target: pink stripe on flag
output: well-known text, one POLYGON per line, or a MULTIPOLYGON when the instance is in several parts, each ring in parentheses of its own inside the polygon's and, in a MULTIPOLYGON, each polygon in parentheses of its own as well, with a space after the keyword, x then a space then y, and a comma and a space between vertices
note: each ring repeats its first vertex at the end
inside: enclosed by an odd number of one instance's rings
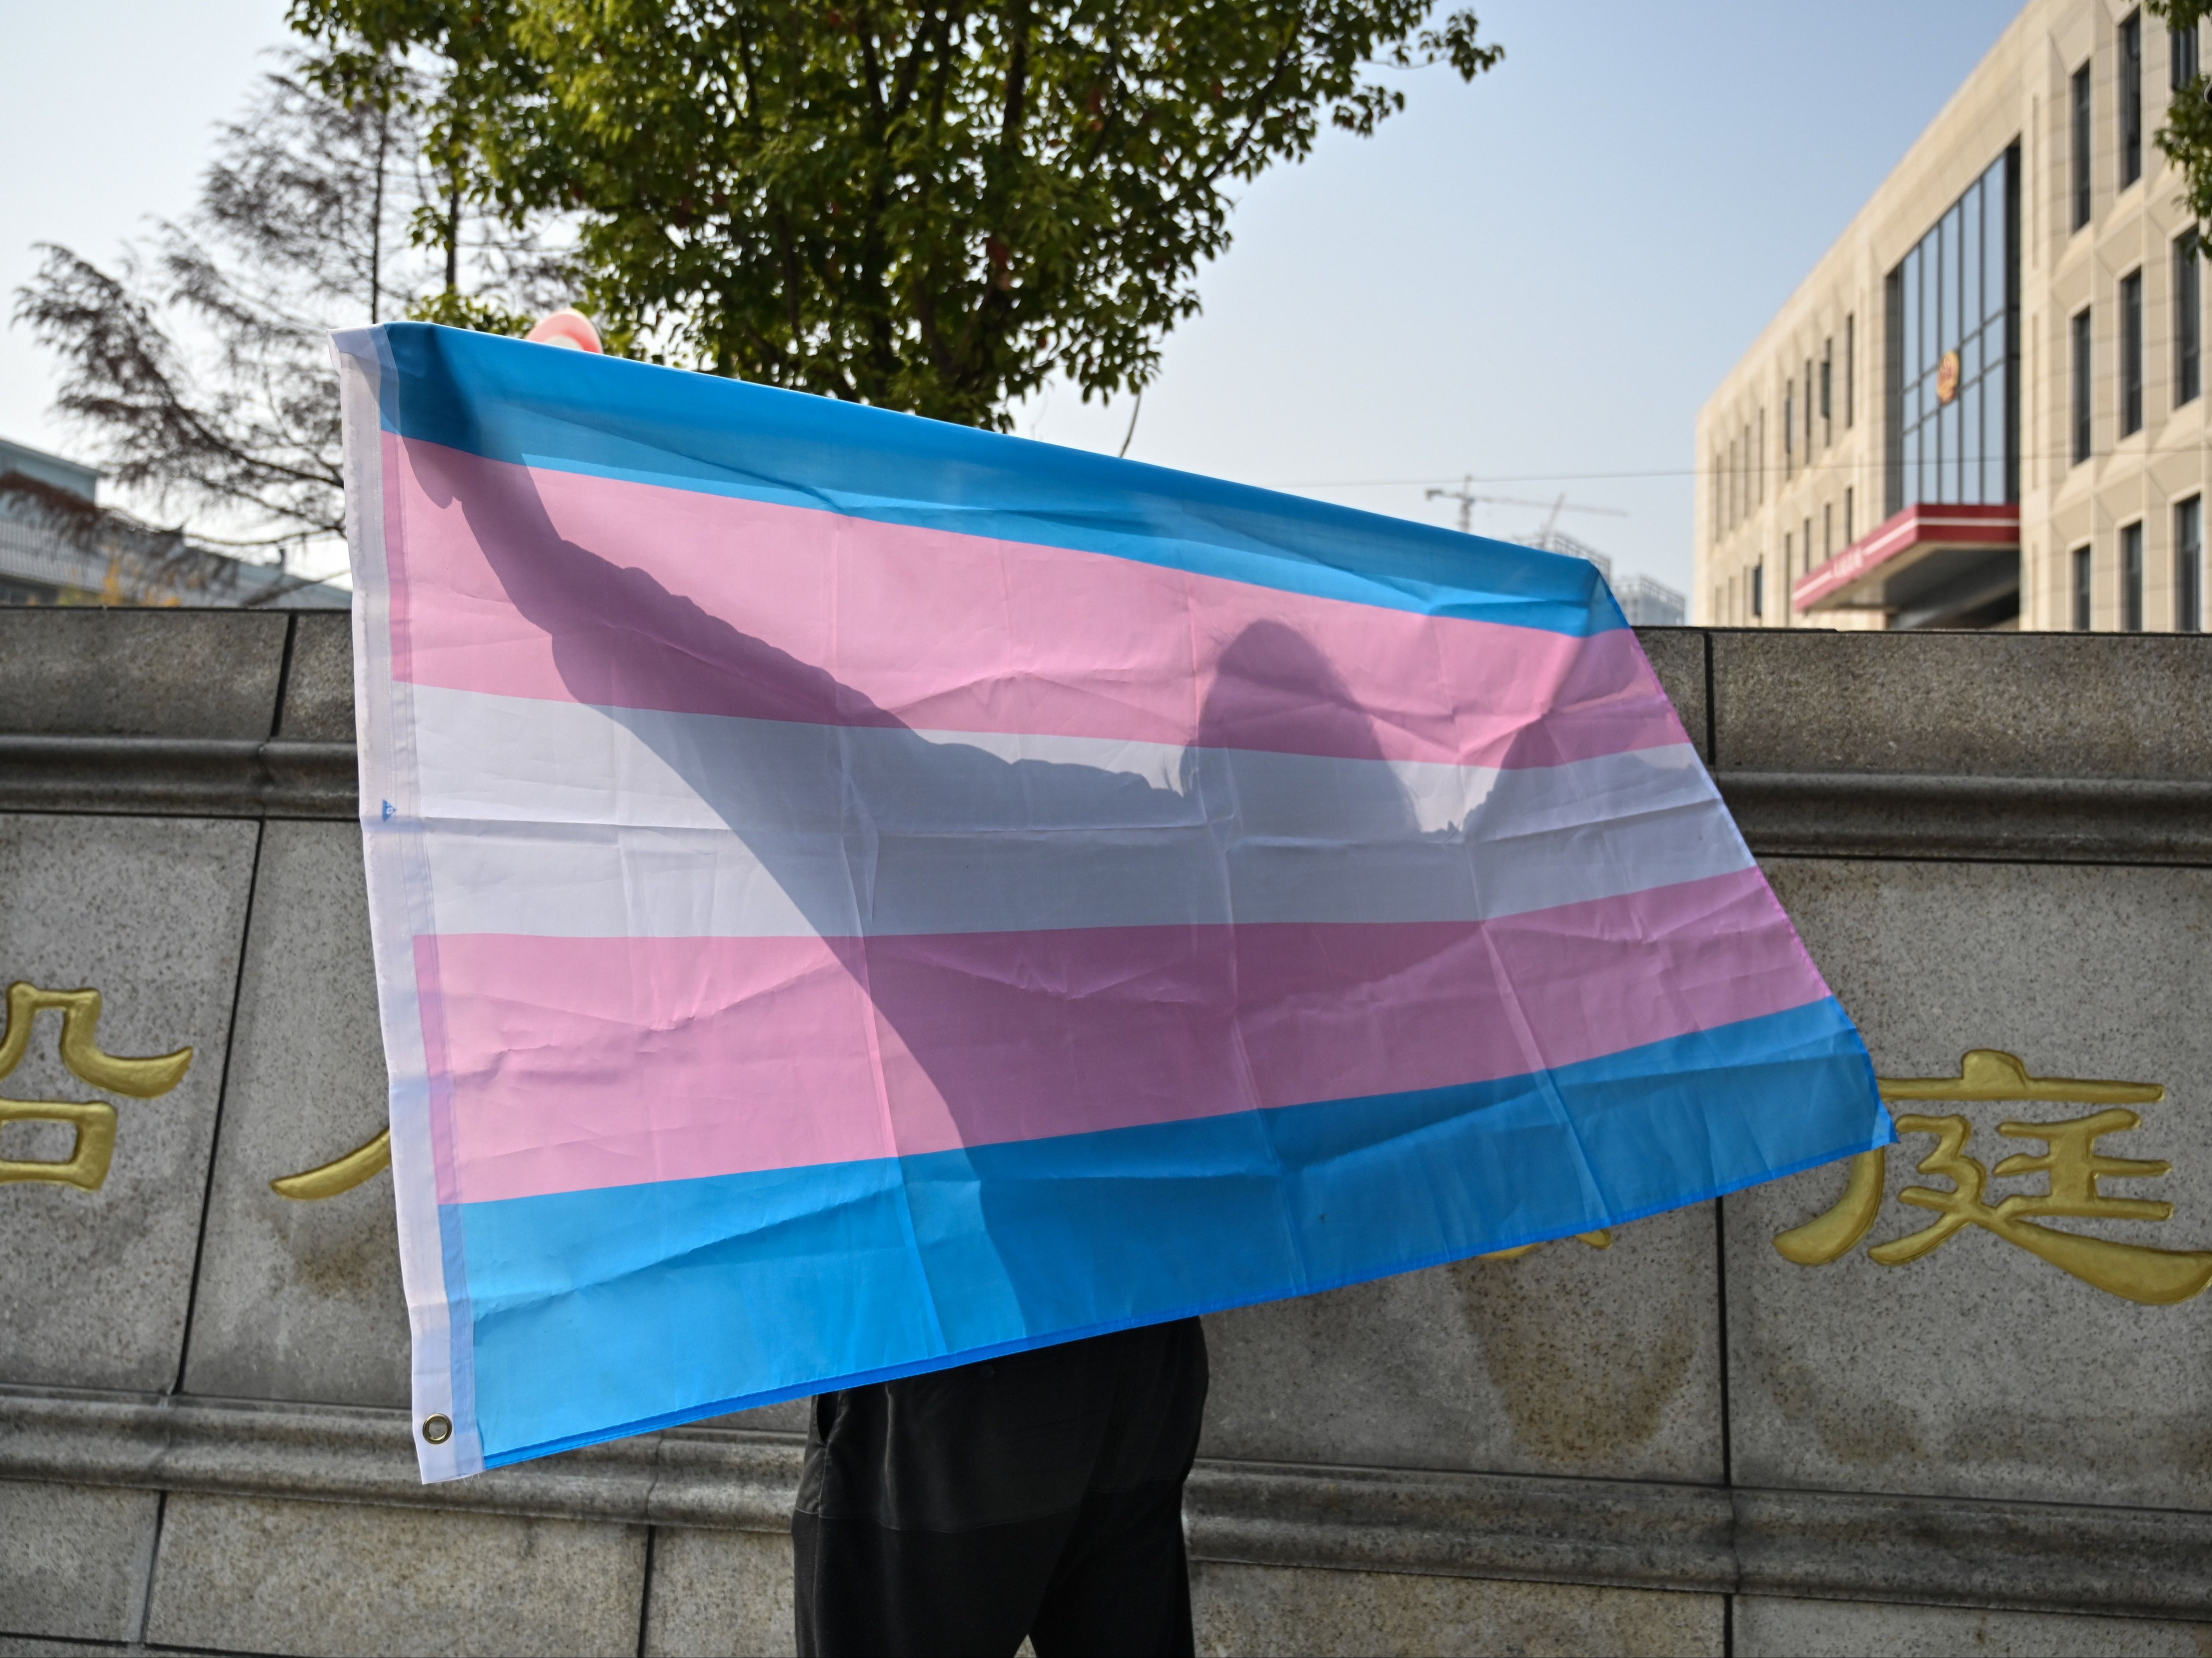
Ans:
POLYGON ((1686 740, 1632 633, 1615 629, 1585 637, 1313 598, 1104 555, 846 517, 841 514, 491 460, 385 434, 397 678, 446 688, 617 707, 938 731, 1088 736, 1334 756, 1505 766, 1546 766, 1686 740))
POLYGON ((1534 1072, 1811 1003, 1828 993, 1756 868, 1733 874, 1482 923, 1300 924, 916 936, 873 938, 575 938, 468 935, 417 940, 418 960, 439 974, 445 1022, 433 1039, 434 1095, 449 1108, 454 1199, 471 1201, 914 1153, 1474 1082, 1534 1072))

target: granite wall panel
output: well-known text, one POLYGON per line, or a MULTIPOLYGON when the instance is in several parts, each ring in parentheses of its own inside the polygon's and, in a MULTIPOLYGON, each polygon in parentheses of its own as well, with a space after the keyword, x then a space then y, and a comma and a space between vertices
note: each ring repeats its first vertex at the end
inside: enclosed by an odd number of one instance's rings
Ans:
POLYGON ((661 1528, 655 1533, 643 1658, 786 1658, 796 1651, 793 1617, 793 1543, 787 1533, 661 1528))
MULTIPOLYGON (((1908 1265, 1877 1265, 1867 1248, 1922 1230, 1940 1217, 1898 1201, 1906 1186, 1944 1192, 1953 1182, 1914 1169, 1936 1142, 1922 1133, 1887 1156, 1887 1197, 1866 1242, 1828 1266, 1801 1266, 1776 1252, 1775 1235, 1823 1212, 1843 1193, 1841 1169, 1818 1169, 1726 1199, 1734 1474, 1743 1484, 2191 1509, 2212 1508, 2212 1295, 2170 1306, 2120 1299, 1976 1224, 1908 1265)), ((2204 986, 2212 977, 2212 871, 1780 859, 1768 865, 1777 889, 1887 1078, 1954 1076, 1967 1048, 2009 1050, 2035 1075, 2162 1083, 2166 1100, 2138 1108, 2142 1127, 2099 1141, 2103 1155, 2172 1162, 2171 1175, 2106 1180, 2109 1195, 2172 1202, 2171 1220, 2053 1218, 2050 1228, 2172 1251, 2212 1250, 2212 1023, 2203 1017, 2204 986)), ((1986 1201, 2045 1190, 2046 1175, 1993 1175, 2005 1154, 2040 1154, 2043 1143, 1996 1133, 2005 1120, 2046 1122, 2088 1116, 2094 1105, 1926 1102, 1899 1109, 1966 1118, 1973 1131, 1964 1153, 1990 1171, 1986 1201)))
MULTIPOLYGON (((1561 1242, 1516 1262, 1470 1262, 1208 1319, 1215 1370, 1206 1455, 1327 1467, 1329 1494, 1409 1469, 1718 1484, 1729 1430, 1740 1517, 1796 1490, 2212 1510, 2212 1295, 2166 1308, 2121 1301, 1976 1225, 1910 1265, 1879 1266, 1862 1245, 1821 1267, 1784 1261, 1772 1237, 1830 1206, 1844 1178, 1833 1167, 1621 1230, 1609 1251, 1561 1242)), ((382 1126, 385 1098, 355 825, 26 815, 0 817, 0 978, 103 990, 111 1052, 198 1051, 182 1086, 155 1101, 123 1100, 114 1168, 100 1189, 0 1183, 0 1383, 156 1393, 174 1385, 245 1399, 404 1405, 408 1352, 386 1176, 324 1202, 289 1203, 266 1183, 349 1151, 382 1126)), ((789 1538, 704 1528, 657 1467, 642 1508, 579 1484, 503 1513, 285 1500, 313 1479, 242 1497, 202 1467, 168 1498, 132 1489, 0 1482, 0 1655, 134 1641, 212 1651, 792 1651, 789 1538)), ((1951 1075, 1968 1048, 2009 1049, 2038 1074, 2156 1081, 2169 1095, 2100 1151, 2172 1163, 2170 1175, 2107 1180, 2110 1194, 2172 1201, 2172 1220, 2051 1218, 2060 1230, 2169 1250, 2212 1250, 2212 1025, 2197 1017, 2212 955, 2212 869, 1773 859, 1769 872, 1887 1077, 1951 1075)), ((1693 739, 1714 727, 1723 769, 2199 780, 2212 771, 2212 647, 2195 641, 1813 638, 1659 630, 1643 638, 1693 739)), ((1783 1599, 1704 1594, 1408 1574, 1360 1532, 1319 1529, 1282 1565, 1194 1563, 1202 1650, 1720 1652, 2212 1652, 2212 1626, 2139 1619, 1783 1599)), ((0 616, 0 720, 22 734, 246 738, 343 744, 353 732, 346 617, 0 616)), ((2021 1566, 1966 1518, 1935 1561, 1960 1594, 2032 1605, 2021 1566)), ((2042 1144, 1997 1133, 2002 1121, 2077 1117, 2095 1108, 1994 1102, 1903 1108, 1968 1119, 1982 1166, 2042 1144)), ((1875 1244, 1936 1218, 1899 1200, 1933 1141, 1919 1136, 1890 1155, 1875 1244)), ((9 1096, 88 1098, 58 1066, 50 1013, 9 1096)), ((0 1157, 64 1156, 66 1131, 18 1122, 0 1131, 0 1157)), ((1790 1594, 1861 1593, 1861 1583, 1768 1576, 1790 1594)), ((1278 1508, 1246 1517, 1245 1533, 1279 1543, 1291 1518, 1278 1508)), ((803 1400, 728 1421, 802 1428, 803 1400)), ((1990 1199, 2039 1190, 2039 1179, 1990 1175, 1990 1199)), ((1899 1508, 1907 1533, 1937 1511, 1899 1508)), ((2160 1570, 2188 1573, 2185 1541, 2160 1570)))
POLYGON ((1193 1598, 1198 1651, 1212 1658, 1249 1658, 1285 1653, 1326 1655, 1479 1654, 1650 1655, 1723 1653, 1723 1597, 1576 1585, 1501 1582, 1383 1573, 1307 1570, 1201 1562, 1194 1564, 1193 1598))
POLYGON ((1202 1455, 1273 1461, 1711 1481, 1723 1479, 1716 1235, 1711 1206, 1700 1206, 1620 1228, 1608 1249, 1566 1240, 1514 1260, 1468 1260, 1315 1296, 1212 1315, 1206 1321, 1212 1380, 1202 1455))
MULTIPOLYGON (((118 1110, 112 1165, 97 1190, 36 1178, 0 1185, 0 1382, 154 1390, 176 1385, 258 828, 252 823, 9 814, 0 817, 0 982, 27 981, 47 989, 97 988, 105 999, 97 1039, 106 1052, 128 1057, 161 1055, 189 1045, 196 1054, 182 1080, 167 1094, 144 1100, 104 1095, 69 1073, 59 1060, 60 1012, 39 1013, 27 1056, 0 1088, 13 1101, 110 1102, 118 1110)), ((15 1121, 0 1131, 0 1158, 56 1161, 69 1158, 76 1134, 64 1124, 15 1121)))
POLYGON ((2212 1652, 2212 1625, 2028 1612, 1740 1596, 1735 1605, 1733 1651, 1736 1658, 1948 1658, 1969 1653, 1984 1658, 2069 1658, 2089 1653, 2106 1658, 2203 1658, 2212 1652))
POLYGON ((301 613, 295 619, 276 735, 288 741, 350 743, 356 737, 350 613, 301 613))
POLYGON ((0 727, 11 734, 109 736, 264 740, 272 733, 289 617, 279 614, 236 610, 191 613, 92 608, 56 610, 0 607, 0 727))
POLYGON ((1710 632, 1715 765, 1721 768, 2033 776, 2203 778, 2212 774, 2212 651, 2197 636, 1994 633, 1899 634, 1724 629, 1710 632))
MULTIPOLYGON (((1301 1570, 1200 1561, 1193 1563, 1194 1615, 1200 1653, 1214 1655, 1307 1654, 1392 1655, 1471 1653, 1717 1655, 1723 1649, 1722 1597, 1572 1585, 1507 1582, 1391 1573, 1301 1570)), ((656 1535, 644 1652, 651 1658, 740 1658, 793 1652, 790 1538, 761 1533, 662 1529, 656 1535)))
POLYGON ((75 1640, 132 1641, 138 1637, 161 1501, 158 1492, 0 1480, 0 1632, 18 1637, 55 1637, 75 1640))
POLYGON ((167 1500, 156 1562, 145 1638, 153 1644, 272 1654, 452 1655, 629 1655, 637 1651, 645 1573, 645 1528, 580 1521, 176 1494, 167 1500))
POLYGON ((405 1406, 409 1400, 410 1333, 400 1278, 390 1173, 330 1198, 300 1201, 277 1195, 270 1181, 325 1164, 374 1139, 386 1125, 386 1084, 369 945, 360 829, 352 824, 274 821, 267 825, 240 992, 230 1078, 216 1152, 185 1380, 188 1391, 205 1394, 405 1406))
POLYGON ((1703 631, 1686 628, 1638 629, 1639 641, 1693 744, 1710 763, 1707 636, 1703 631))

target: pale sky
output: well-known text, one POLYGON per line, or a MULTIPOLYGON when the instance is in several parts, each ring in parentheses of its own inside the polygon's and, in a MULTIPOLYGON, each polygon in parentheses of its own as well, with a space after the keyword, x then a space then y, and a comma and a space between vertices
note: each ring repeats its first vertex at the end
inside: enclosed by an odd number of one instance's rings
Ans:
MULTIPOLYGON (((1205 313, 1172 335, 1131 443, 1131 456, 1442 523, 1457 510, 1423 492, 1471 472, 1492 493, 1612 509, 1562 517, 1561 528, 1686 592, 1692 568, 1693 424, 1698 405, 2019 9, 2012 0, 1719 0, 1674 9, 1630 0, 1495 0, 1480 7, 1485 37, 1506 46, 1504 65, 1466 88, 1444 70, 1404 76, 1410 108, 1370 141, 1329 134, 1304 166, 1279 169, 1250 188, 1232 221, 1236 246, 1202 278, 1205 313)), ((150 219, 189 210, 216 122, 236 113, 283 33, 282 0, 72 0, 69 5, 0 0, 0 318, 35 266, 34 242, 56 240, 104 264, 150 219)), ((0 329, 0 436, 73 456, 88 446, 52 414, 52 366, 15 326, 0 329)), ((1025 434, 1110 452, 1127 430, 1127 401, 1103 410, 1062 389, 1020 411, 1025 434)), ((1477 512, 1478 531, 1516 537, 1541 521, 1543 509, 1502 505, 1477 512)))

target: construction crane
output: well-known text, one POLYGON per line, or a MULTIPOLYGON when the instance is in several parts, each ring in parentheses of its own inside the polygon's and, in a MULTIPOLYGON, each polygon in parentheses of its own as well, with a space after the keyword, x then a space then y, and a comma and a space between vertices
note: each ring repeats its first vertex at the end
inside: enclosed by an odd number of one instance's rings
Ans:
POLYGON ((1448 499, 1459 502, 1458 527, 1462 533, 1471 533, 1472 510, 1477 505, 1507 505, 1548 508, 1548 515, 1536 539, 1540 543, 1551 535, 1561 513, 1569 511, 1618 517, 1628 516, 1620 510, 1569 502, 1564 492, 1553 501, 1479 494, 1472 490, 1473 477, 1468 474, 1458 489, 1431 488, 1425 492, 1426 500, 1448 499))

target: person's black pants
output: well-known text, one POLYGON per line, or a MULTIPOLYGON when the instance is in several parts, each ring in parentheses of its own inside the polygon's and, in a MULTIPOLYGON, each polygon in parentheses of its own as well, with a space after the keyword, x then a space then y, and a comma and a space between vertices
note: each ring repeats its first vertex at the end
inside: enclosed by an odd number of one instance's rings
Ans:
POLYGON ((794 1520, 797 1645, 801 1655, 1013 1655, 1026 1633, 1041 1658, 1080 1654, 1189 1655, 1194 1650, 1180 1499, 1195 1452, 1207 1384, 1206 1349, 1196 1319, 1107 1335, 817 1398, 794 1520))

